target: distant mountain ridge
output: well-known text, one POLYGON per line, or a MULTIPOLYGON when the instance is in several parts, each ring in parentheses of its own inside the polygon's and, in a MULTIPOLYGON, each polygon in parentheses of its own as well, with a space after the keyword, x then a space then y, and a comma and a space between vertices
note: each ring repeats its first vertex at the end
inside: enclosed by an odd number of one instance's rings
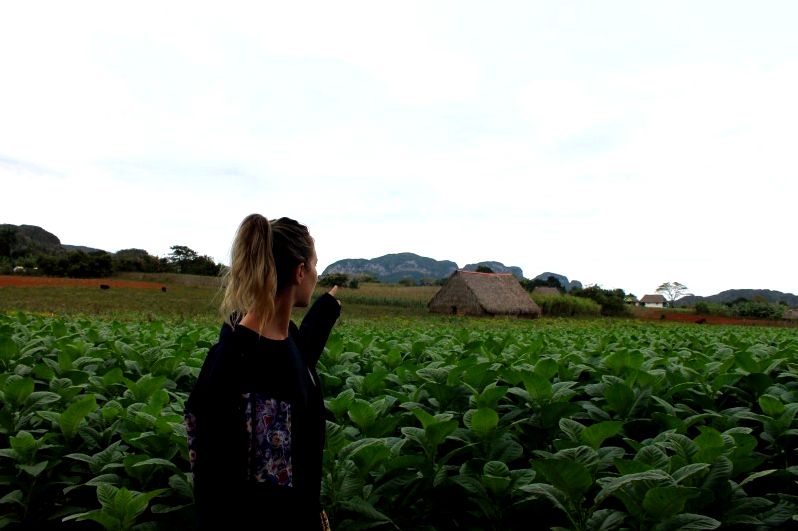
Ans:
POLYGON ((555 273, 549 272, 545 272, 541 274, 536 276, 533 280, 538 280, 547 281, 549 277, 554 277, 560 284, 565 291, 569 292, 574 289, 581 289, 583 286, 581 282, 577 280, 570 281, 566 276, 555 273))
MULTIPOLYGON (((406 279, 411 279, 417 282, 421 280, 437 280, 447 278, 455 271, 460 269, 457 263, 449 260, 437 260, 408 252, 389 254, 371 259, 345 259, 334 262, 325 268, 321 275, 337 274, 346 274, 352 276, 369 275, 381 282, 388 283, 396 283, 406 279)), ((520 279, 524 278, 522 268, 515 266, 509 266, 497 261, 483 261, 465 265, 462 269, 466 271, 476 271, 479 266, 489 267, 494 273, 510 273, 520 279)), ((544 280, 553 275, 567 291, 582 284, 578 281, 569 281, 565 276, 554 273, 545 273, 536 277, 544 280)))
POLYGON ((325 268, 322 275, 340 273, 353 276, 360 275, 370 275, 382 282, 393 283, 406 279, 412 279, 416 281, 424 279, 438 279, 450 276, 458 267, 456 263, 448 260, 439 261, 431 258, 421 256, 413 253, 407 252, 403 253, 389 254, 372 259, 345 259, 337 261, 325 268))
POLYGON ((0 256, 5 257, 16 258, 39 254, 53 256, 61 255, 68 251, 82 251, 87 253, 101 250, 83 246, 63 245, 58 237, 42 228, 34 225, 26 225, 0 224, 0 256))
POLYGON ((462 269, 465 271, 476 271, 480 266, 490 268, 495 273, 510 273, 520 279, 524 278, 522 268, 515 266, 506 266, 500 262, 492 261, 485 261, 466 265, 462 269))
POLYGON ((704 297, 691 295, 680 298, 676 302, 676 306, 691 306, 700 301, 723 304, 733 302, 739 299, 753 300, 759 296, 769 303, 776 304, 783 302, 791 307, 798 307, 798 296, 794 294, 765 289, 729 289, 714 295, 704 297))

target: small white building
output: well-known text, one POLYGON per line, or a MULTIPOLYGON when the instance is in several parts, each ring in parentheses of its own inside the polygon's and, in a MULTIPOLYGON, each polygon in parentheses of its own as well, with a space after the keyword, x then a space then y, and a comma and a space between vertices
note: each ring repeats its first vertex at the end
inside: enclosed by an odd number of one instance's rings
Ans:
POLYGON ((639 301, 639 306, 644 307, 663 308, 667 305, 667 301, 663 295, 656 294, 654 295, 644 295, 639 301))

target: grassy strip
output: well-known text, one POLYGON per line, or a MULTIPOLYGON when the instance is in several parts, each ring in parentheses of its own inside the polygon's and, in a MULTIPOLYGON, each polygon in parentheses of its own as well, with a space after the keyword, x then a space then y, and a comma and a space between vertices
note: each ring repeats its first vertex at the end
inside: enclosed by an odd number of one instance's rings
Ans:
POLYGON ((601 315, 601 306, 593 300, 585 298, 568 295, 555 295, 535 294, 531 297, 541 308, 543 315, 553 317, 572 317, 576 316, 585 317, 597 317, 601 315))

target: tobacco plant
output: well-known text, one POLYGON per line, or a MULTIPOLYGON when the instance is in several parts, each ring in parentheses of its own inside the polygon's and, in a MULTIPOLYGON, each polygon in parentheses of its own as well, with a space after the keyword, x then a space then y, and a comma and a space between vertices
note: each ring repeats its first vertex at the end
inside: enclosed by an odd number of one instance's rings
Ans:
MULTIPOLYGON (((335 529, 467 530, 546 529, 785 529, 798 527, 798 335, 794 329, 703 327, 599 321, 434 321, 344 323, 335 330, 320 363, 328 413, 322 497, 335 529)), ((157 322, 132 324, 75 318, 53 318, 19 314, 0 318, 0 527, 12 529, 175 529, 192 527, 194 515, 182 406, 217 332, 214 328, 157 322)))

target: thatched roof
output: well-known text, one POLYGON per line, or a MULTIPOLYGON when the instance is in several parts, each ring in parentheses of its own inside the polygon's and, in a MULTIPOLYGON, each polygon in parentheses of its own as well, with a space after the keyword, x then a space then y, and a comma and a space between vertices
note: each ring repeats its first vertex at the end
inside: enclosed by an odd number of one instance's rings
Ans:
POLYGON ((532 294, 535 295, 561 295, 561 293, 558 289, 554 287, 542 286, 538 286, 533 289, 532 294))
POLYGON ((540 315, 541 310, 512 274, 481 273, 458 270, 454 272, 447 282, 429 302, 428 306, 431 311, 443 313, 488 314, 495 315, 518 315, 535 316, 540 315))
POLYGON ((667 302, 666 298, 662 295, 657 294, 655 295, 644 295, 640 300, 641 303, 658 303, 663 304, 667 302))
POLYGON ((792 309, 786 311, 783 316, 786 319, 794 320, 798 320, 798 309, 792 309))

